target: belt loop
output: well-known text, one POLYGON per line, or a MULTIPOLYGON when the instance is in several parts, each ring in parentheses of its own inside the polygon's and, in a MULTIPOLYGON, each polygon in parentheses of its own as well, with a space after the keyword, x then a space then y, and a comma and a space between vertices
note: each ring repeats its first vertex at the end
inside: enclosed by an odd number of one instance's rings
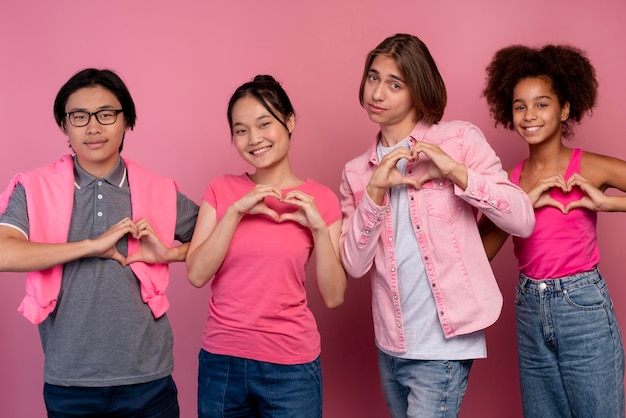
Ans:
POLYGON ((520 284, 519 284, 522 295, 526 293, 526 285, 529 279, 528 277, 521 273, 520 274, 520 284))
POLYGON ((557 294, 557 295, 561 296, 562 294, 562 280, 560 279, 556 279, 554 280, 555 286, 555 290, 557 294))

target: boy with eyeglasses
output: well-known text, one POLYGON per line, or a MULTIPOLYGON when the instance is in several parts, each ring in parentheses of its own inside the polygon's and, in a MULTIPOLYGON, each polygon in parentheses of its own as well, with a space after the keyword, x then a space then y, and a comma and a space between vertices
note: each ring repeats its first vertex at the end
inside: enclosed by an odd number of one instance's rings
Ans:
POLYGON ((169 305, 165 292, 169 280, 168 263, 184 260, 196 221, 198 206, 179 191, 174 181, 154 174, 120 155, 126 132, 134 128, 136 117, 134 102, 127 88, 118 75, 108 70, 86 69, 72 76, 58 92, 54 105, 55 120, 68 139, 73 153, 47 166, 15 175, 0 198, 0 271, 26 272, 26 296, 18 309, 28 320, 38 325, 45 357, 44 372, 44 398, 49 417, 108 417, 123 416, 159 418, 179 417, 177 390, 171 375, 173 368, 173 337, 166 313, 169 305))

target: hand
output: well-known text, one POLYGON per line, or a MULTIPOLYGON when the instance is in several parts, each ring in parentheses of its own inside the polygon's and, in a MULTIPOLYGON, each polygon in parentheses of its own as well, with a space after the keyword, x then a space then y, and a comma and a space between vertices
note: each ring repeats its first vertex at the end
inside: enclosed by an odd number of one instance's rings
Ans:
POLYGON ((413 162, 413 156, 410 151, 403 147, 401 147, 392 151, 383 158, 371 177, 367 186, 367 191, 370 196, 377 204, 381 204, 387 190, 398 185, 404 184, 417 188, 417 184, 415 180, 409 177, 403 176, 397 168, 397 163, 403 158, 413 162))
POLYGON ((135 229, 132 234, 133 238, 140 240, 138 249, 133 255, 129 254, 122 264, 125 266, 131 263, 139 261, 151 264, 160 264, 169 262, 169 248, 165 246, 155 233, 146 219, 142 219, 135 224, 135 229))
POLYGON ((603 192, 586 179, 576 172, 567 180, 567 186, 570 191, 574 187, 579 187, 583 193, 583 197, 580 199, 569 203, 564 209, 564 213, 567 213, 571 210, 577 208, 583 208, 595 211, 601 211, 606 210, 604 207, 608 198, 603 192))
POLYGON ((564 205, 550 196, 550 191, 554 188, 560 188, 564 193, 568 193, 572 189, 567 183, 562 175, 557 175, 539 180, 531 190, 527 193, 535 209, 547 206, 555 207, 563 213, 567 213, 564 205))
POLYGON ((427 142, 420 141, 415 144, 411 151, 412 156, 414 161, 418 161, 420 152, 430 159, 430 163, 426 172, 416 180, 416 188, 420 188, 425 183, 433 179, 444 178, 448 178, 464 189, 467 187, 467 170, 465 166, 457 162, 453 159, 438 146, 427 142))
POLYGON ((281 222, 289 220, 294 221, 305 227, 307 227, 313 231, 326 227, 325 223, 315 204, 314 198, 298 190, 294 190, 286 194, 282 200, 282 202, 294 205, 300 208, 294 212, 283 213, 279 218, 279 222, 281 222))
POLYGON ((278 222, 279 221, 279 217, 278 213, 271 209, 265 204, 264 199, 267 197, 274 197, 278 199, 282 199, 282 192, 277 185, 256 185, 253 189, 232 205, 240 214, 248 214, 252 215, 259 214, 263 214, 268 216, 278 222))
POLYGON ((127 217, 110 227, 110 228, 97 238, 93 240, 94 248, 93 255, 102 258, 109 258, 117 261, 126 266, 126 260, 118 251, 116 247, 117 242, 124 236, 129 233, 133 235, 137 233, 136 224, 129 218, 127 217))

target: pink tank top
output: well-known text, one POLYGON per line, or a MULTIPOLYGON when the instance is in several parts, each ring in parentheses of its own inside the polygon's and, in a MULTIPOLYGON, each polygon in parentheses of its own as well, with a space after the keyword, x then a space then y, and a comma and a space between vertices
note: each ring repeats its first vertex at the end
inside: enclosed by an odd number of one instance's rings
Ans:
MULTIPOLYGON (((532 235, 527 238, 513 237, 514 251, 519 263, 519 270, 530 278, 539 279, 547 279, 567 276, 591 270, 599 263, 599 251, 596 238, 596 227, 597 213, 586 209, 573 209, 565 216, 559 209, 552 207, 544 207, 535 210, 536 224, 532 235)), ((559 189, 550 190, 550 195, 556 200, 566 205, 570 202, 580 199, 583 195, 580 188, 576 188, 566 195, 559 189)), ((581 149, 574 149, 570 162, 564 175, 566 181, 573 173, 580 173, 580 165, 582 154, 581 149)), ((525 160, 516 165, 512 171, 510 180, 515 184, 519 185, 520 175, 525 160)))

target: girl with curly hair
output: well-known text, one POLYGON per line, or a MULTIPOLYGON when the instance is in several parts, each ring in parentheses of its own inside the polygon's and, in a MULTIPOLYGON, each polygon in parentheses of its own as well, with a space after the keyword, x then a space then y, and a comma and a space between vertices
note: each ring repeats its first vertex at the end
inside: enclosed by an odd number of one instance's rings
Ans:
MULTIPOLYGON (((514 251, 519 263, 519 280, 516 290, 516 322, 521 390, 525 417, 624 417, 624 353, 620 331, 607 286, 598 269, 599 251, 596 236, 597 211, 626 211, 626 196, 609 196, 604 192, 611 187, 626 192, 626 161, 567 146, 562 139, 572 137, 572 127, 595 107, 598 84, 593 66, 582 51, 571 46, 553 45, 537 48, 515 45, 498 50, 487 68, 487 82, 483 93, 495 122, 515 131, 529 144, 529 157, 509 170, 510 179, 528 193, 535 209, 536 227, 529 238, 513 237, 514 251)), ((481 223, 485 248, 489 257, 494 257, 508 236, 484 218, 481 223)))

